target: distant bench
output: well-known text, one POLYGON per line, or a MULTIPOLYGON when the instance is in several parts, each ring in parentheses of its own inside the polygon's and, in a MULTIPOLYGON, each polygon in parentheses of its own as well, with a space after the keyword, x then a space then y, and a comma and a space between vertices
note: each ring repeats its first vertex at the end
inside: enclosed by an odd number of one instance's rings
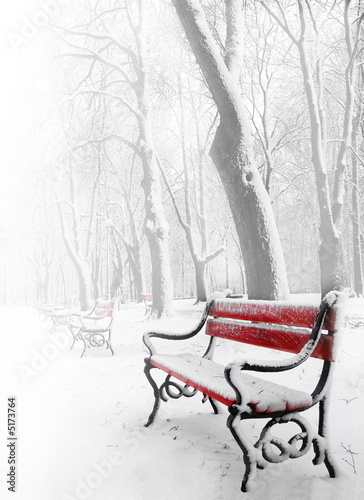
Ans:
POLYGON ((54 304, 36 305, 36 309, 39 313, 44 315, 44 319, 52 319, 52 327, 50 333, 54 332, 58 326, 65 325, 67 324, 70 316, 72 303, 72 299, 68 299, 61 303, 54 304))
POLYGON ((111 343, 111 329, 114 316, 117 310, 117 299, 107 300, 98 298, 90 312, 78 313, 70 314, 67 325, 73 337, 73 342, 70 349, 74 347, 76 341, 81 340, 83 344, 82 358, 87 348, 96 347, 101 347, 105 345, 110 350, 112 355, 115 355, 111 343))
MULTIPOLYGON (((152 424, 162 400, 167 402, 168 396, 177 399, 183 396, 191 397, 199 391, 203 394, 203 402, 209 400, 215 413, 218 413, 217 401, 228 407, 227 425, 244 455, 245 471, 241 487, 241 491, 247 491, 257 468, 264 469, 269 463, 278 463, 290 458, 296 458, 306 454, 312 443, 315 454, 313 461, 315 465, 324 462, 331 478, 336 476, 336 469, 330 454, 328 443, 325 437, 330 376, 337 349, 337 342, 343 318, 338 302, 343 303, 344 295, 337 292, 329 292, 318 307, 267 301, 244 301, 226 298, 210 300, 207 304, 198 327, 187 334, 152 332, 145 333, 143 340, 151 355, 145 359, 145 374, 153 389, 155 402, 146 426, 152 424), (214 349, 218 338, 297 354, 283 361, 258 361, 243 359, 233 361, 226 365, 213 362, 214 349), (246 371, 265 372, 280 372, 298 367, 312 356, 322 361, 321 374, 315 388, 306 392, 249 375, 246 371), (208 348, 202 357, 191 354, 158 354, 151 342, 152 338, 171 340, 183 340, 192 338, 206 325, 205 332, 210 338, 208 348), (240 420, 270 418, 263 429, 257 442, 253 443, 246 437, 241 428, 240 420), (292 421, 298 425, 300 431, 287 442, 271 434, 273 425, 292 421), (319 403, 319 413, 318 432, 313 432, 307 420, 299 414, 319 403), (157 368, 168 374, 159 387, 151 375, 151 370, 157 368)), ((239 344, 231 343, 232 349, 239 344)), ((288 371, 287 380, 291 379, 288 371)))
POLYGON ((143 292, 142 296, 145 307, 145 314, 151 313, 152 312, 153 300, 153 295, 151 294, 144 294, 143 292))

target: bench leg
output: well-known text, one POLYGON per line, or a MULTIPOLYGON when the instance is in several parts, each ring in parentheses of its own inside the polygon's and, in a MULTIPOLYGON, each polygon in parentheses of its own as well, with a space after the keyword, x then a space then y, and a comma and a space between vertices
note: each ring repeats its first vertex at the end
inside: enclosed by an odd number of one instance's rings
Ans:
POLYGON ((70 351, 72 350, 75 344, 76 340, 76 335, 71 332, 72 334, 73 339, 72 343, 70 347, 70 351))
POLYGON ((249 485, 255 474, 257 461, 256 459, 257 451, 253 445, 250 442, 244 435, 241 430, 241 426, 240 421, 241 421, 240 414, 235 414, 237 415, 230 414, 227 421, 227 425, 236 441, 243 453, 243 457, 245 466, 245 471, 241 486, 241 491, 246 493, 249 489, 249 485))
POLYGON ((84 346, 80 358, 82 358, 85 354, 86 349, 88 344, 88 340, 87 339, 81 330, 78 333, 78 338, 83 341, 84 346))
POLYGON ((327 420, 328 404, 325 396, 319 403, 319 415, 318 434, 323 437, 326 441, 326 445, 324 462, 327 469, 331 478, 337 477, 337 468, 332 457, 328 448, 327 436, 325 435, 325 431, 327 428, 327 420))
POLYGON ((219 414, 219 409, 215 401, 216 400, 214 400, 210 397, 208 397, 208 399, 213 409, 215 415, 219 414))
POLYGON ((71 327, 68 325, 67 324, 68 329, 72 336, 72 343, 70 347, 70 351, 72 350, 74 346, 77 339, 77 333, 79 332, 75 333, 74 334, 72 327, 71 327))
POLYGON ((51 317, 52 323, 52 327, 49 333, 52 334, 54 333, 57 327, 57 323, 53 317, 51 317))
POLYGON ((109 341, 107 341, 107 346, 110 350, 112 354, 112 356, 114 355, 114 351, 111 345, 111 342, 109 341))
POLYGON ((145 423, 145 427, 147 427, 153 423, 155 417, 160 405, 160 392, 158 387, 156 383, 152 377, 151 376, 150 372, 153 367, 154 369, 153 365, 150 364, 149 360, 144 361, 146 364, 144 370, 144 372, 147 378, 153 389, 155 400, 152 412, 151 413, 146 424, 145 423))
POLYGON ((106 331, 107 337, 105 337, 105 341, 106 341, 107 348, 109 348, 111 352, 111 355, 114 356, 114 351, 111 344, 111 330, 106 331))

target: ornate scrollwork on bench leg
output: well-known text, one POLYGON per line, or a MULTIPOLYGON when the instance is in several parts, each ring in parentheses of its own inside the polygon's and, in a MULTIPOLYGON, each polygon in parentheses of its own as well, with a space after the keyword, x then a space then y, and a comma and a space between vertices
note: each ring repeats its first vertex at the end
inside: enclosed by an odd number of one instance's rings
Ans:
POLYGON ((251 443, 244 435, 241 429, 241 420, 245 419, 233 405, 229 407, 230 415, 227 424, 235 439, 244 454, 245 472, 242 483, 241 490, 246 492, 253 476, 256 468, 263 469, 270 463, 280 463, 290 458, 298 458, 304 455, 310 450, 312 444, 315 455, 312 464, 317 465, 324 462, 328 470, 331 477, 335 477, 335 470, 332 459, 330 456, 326 438, 322 435, 323 422, 321 425, 322 413, 320 409, 320 418, 319 433, 316 433, 311 427, 308 421, 298 413, 290 413, 280 417, 272 418, 263 428, 259 439, 254 446, 251 443), (288 423, 290 422, 294 423, 299 426, 300 430, 287 441, 272 434, 272 429, 274 425, 288 423))
POLYGON ((163 401, 167 401, 169 397, 173 399, 178 399, 183 396, 190 397, 194 396, 197 392, 197 390, 192 388, 187 385, 182 386, 176 382, 170 380, 171 375, 167 375, 165 382, 161 386, 159 390, 160 392, 160 397, 163 401), (173 393, 172 387, 178 391, 173 393), (166 397, 165 392, 167 395, 166 397))
POLYGON ((101 347, 105 345, 106 343, 106 348, 110 349, 112 355, 114 355, 114 352, 111 345, 110 341, 106 338, 104 334, 102 333, 97 332, 97 333, 86 334, 85 336, 88 348, 89 347, 101 347))
POLYGON ((317 465, 328 459, 328 451, 326 439, 322 436, 313 431, 308 421, 298 413, 292 413, 281 417, 274 418, 267 423, 262 431, 259 439, 254 446, 261 451, 261 457, 258 461, 258 468, 266 468, 267 462, 274 463, 279 463, 291 458, 298 458, 304 455, 310 450, 312 444, 315 455, 312 464, 317 465), (279 424, 287 423, 292 422, 296 424, 300 427, 301 431, 297 433, 287 441, 281 438, 273 436, 271 430, 274 425, 279 424))
POLYGON ((169 398, 174 399, 178 399, 183 396, 188 397, 193 397, 198 391, 185 384, 183 386, 174 381, 171 381, 171 375, 167 375, 167 376, 163 384, 159 387, 151 376, 150 372, 154 367, 147 358, 145 361, 146 365, 144 371, 145 374, 149 382, 152 386, 154 393, 155 401, 153 409, 151 413, 145 426, 147 427, 153 422, 160 405, 160 400, 167 402, 169 398), (174 388, 177 392, 173 391, 174 388))
MULTIPOLYGON (((279 463, 291 458, 297 458, 306 454, 311 447, 312 441, 316 437, 308 421, 298 414, 287 414, 286 416, 274 418, 266 424, 262 431, 259 439, 255 445, 257 449, 261 450, 263 460, 272 463, 279 463), (288 442, 281 438, 273 436, 271 430, 274 425, 289 422, 294 422, 300 427, 301 431, 290 438, 288 442), (296 446, 301 442, 300 446, 296 446)), ((259 461, 260 468, 265 467, 266 463, 259 461)))

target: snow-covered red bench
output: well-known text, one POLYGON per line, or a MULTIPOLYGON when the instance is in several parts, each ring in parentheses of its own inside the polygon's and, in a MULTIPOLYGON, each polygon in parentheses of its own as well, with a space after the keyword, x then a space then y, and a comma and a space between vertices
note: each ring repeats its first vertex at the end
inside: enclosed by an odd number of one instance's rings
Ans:
POLYGON ((153 295, 149 293, 143 293, 142 295, 144 304, 145 306, 145 314, 151 313, 152 312, 153 300, 153 295))
MULTIPOLYGON (((333 365, 336 355, 340 331, 344 317, 343 308, 345 296, 338 292, 329 292, 318 307, 270 301, 243 301, 230 298, 212 299, 207 304, 199 325, 191 333, 177 334, 161 332, 147 332, 143 339, 150 353, 149 357, 145 359, 145 374, 154 391, 155 402, 146 426, 152 423, 162 400, 184 396, 191 397, 199 390, 204 396, 203 401, 209 400, 215 413, 219 413, 216 401, 228 406, 229 413, 227 425, 244 455, 245 470, 241 490, 247 492, 256 468, 265 468, 269 462, 278 463, 290 458, 297 458, 307 453, 312 443, 315 454, 313 461, 315 465, 324 462, 331 478, 336 476, 336 471, 326 436, 328 399, 333 365), (239 342, 296 354, 287 359, 275 361, 256 361, 248 359, 237 359, 224 365, 213 361, 214 352, 218 338, 230 341, 231 349, 243 349, 239 342), (311 357, 320 360, 322 367, 317 381, 311 382, 314 386, 305 390, 289 387, 290 380, 294 380, 287 371, 285 385, 269 381, 270 373, 291 370, 305 362, 311 357), (203 356, 188 354, 159 354, 151 342, 152 338, 171 340, 185 340, 193 337, 204 328, 209 340, 208 348, 203 356), (269 418, 257 442, 253 442, 243 433, 241 420, 269 418), (299 432, 287 442, 272 434, 273 425, 294 421, 299 427, 299 432), (319 408, 318 432, 313 431, 308 422, 300 413, 317 404, 319 408), (151 369, 158 369, 168 374, 159 387, 151 375, 151 369), (265 379, 251 375, 248 371, 265 373, 265 379)), ((300 376, 305 378, 305 371, 300 368, 300 376)), ((306 376, 308 386, 311 378, 306 376)))
POLYGON ((73 337, 73 341, 70 350, 74 347, 76 341, 81 340, 84 346, 81 357, 85 354, 86 348, 106 346, 110 350, 112 355, 115 355, 111 343, 111 329, 116 308, 117 299, 109 300, 105 300, 100 298, 95 301, 94 306, 90 312, 80 313, 74 313, 70 315, 67 325, 73 337))

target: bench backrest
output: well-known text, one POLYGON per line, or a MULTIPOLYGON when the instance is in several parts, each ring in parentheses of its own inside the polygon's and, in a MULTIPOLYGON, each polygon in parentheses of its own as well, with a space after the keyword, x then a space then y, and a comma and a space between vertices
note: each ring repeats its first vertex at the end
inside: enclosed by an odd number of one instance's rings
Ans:
POLYGON ((94 308, 92 312, 93 315, 98 316, 104 316, 109 317, 113 316, 115 306, 116 302, 116 299, 112 300, 97 299, 94 308))
MULTIPOLYGON (((205 332, 212 337, 218 337, 263 347, 294 353, 298 353, 309 339, 315 320, 318 308, 314 306, 298 305, 266 301, 238 301, 234 299, 216 299, 210 309, 205 332)), ((334 361, 334 351, 333 346, 334 334, 337 328, 337 311, 335 305, 328 309, 323 323, 321 336, 312 356, 328 361, 334 361)))
POLYGON ((151 294, 142 294, 144 302, 147 304, 152 304, 153 302, 153 295, 151 294))

